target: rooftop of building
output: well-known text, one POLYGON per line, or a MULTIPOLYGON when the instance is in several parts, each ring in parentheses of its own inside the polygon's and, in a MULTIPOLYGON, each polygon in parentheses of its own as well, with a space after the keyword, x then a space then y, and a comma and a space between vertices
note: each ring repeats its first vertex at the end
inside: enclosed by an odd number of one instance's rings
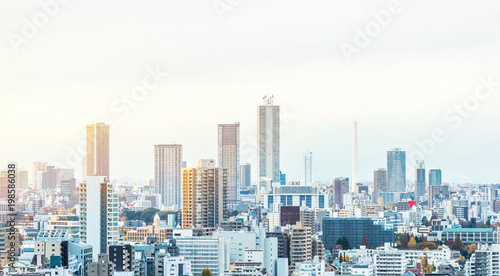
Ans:
POLYGON ((447 228, 443 229, 444 234, 445 233, 451 233, 464 232, 468 232, 485 233, 490 233, 494 232, 494 229, 490 228, 447 228))

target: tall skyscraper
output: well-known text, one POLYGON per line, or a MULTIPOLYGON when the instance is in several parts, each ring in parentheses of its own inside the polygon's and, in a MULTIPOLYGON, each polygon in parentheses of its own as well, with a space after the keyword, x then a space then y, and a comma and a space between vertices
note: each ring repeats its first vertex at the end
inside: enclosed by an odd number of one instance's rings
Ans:
POLYGON ((335 178, 333 182, 333 203, 334 205, 338 205, 339 208, 342 208, 343 204, 343 195, 349 193, 350 186, 349 183, 349 178, 345 178, 341 177, 343 178, 335 178))
POLYGON ((314 173, 314 156, 312 152, 307 152, 302 154, 301 163, 301 180, 300 184, 303 185, 311 185, 315 182, 314 173))
POLYGON ((251 165, 250 163, 246 163, 240 166, 240 182, 241 188, 247 188, 251 186, 251 165))
POLYGON ((215 168, 215 160, 211 159, 200 159, 197 168, 186 168, 182 169, 182 224, 183 228, 214 227, 218 227, 224 219, 228 219, 227 202, 227 168, 215 168))
POLYGON ((83 242, 93 246, 93 257, 96 261, 99 253, 107 253, 108 246, 118 241, 118 194, 114 192, 111 183, 107 181, 105 176, 92 176, 88 175, 86 181, 80 184, 80 237, 83 242))
POLYGON ((442 183, 441 169, 431 169, 429 172, 429 186, 441 185, 442 183))
POLYGON ((351 185, 350 192, 354 193, 358 193, 357 176, 357 165, 358 145, 357 147, 358 141, 358 125, 357 121, 353 121, 352 146, 352 172, 351 185))
POLYGON ((388 188, 387 192, 406 192, 406 153, 399 148, 395 148, 387 152, 387 158, 388 188))
POLYGON ((46 168, 46 172, 42 172, 42 177, 41 188, 44 189, 56 189, 60 191, 61 191, 61 182, 65 180, 69 180, 74 178, 74 170, 72 169, 67 169, 57 168, 54 166, 47 166, 46 168))
POLYGON ((159 194, 161 198, 161 203, 166 206, 176 206, 180 207, 181 203, 181 187, 182 179, 181 175, 182 165, 182 145, 178 144, 163 144, 154 146, 155 152, 155 193, 159 194))
POLYGON ((425 195, 426 184, 426 180, 425 165, 423 160, 417 160, 415 166, 415 199, 417 203, 421 201, 421 197, 425 195))
POLYGON ((233 124, 218 124, 218 168, 227 168, 227 192, 228 200, 239 200, 240 180, 240 144, 239 137, 240 123, 235 123, 233 124))
POLYGON ((37 161, 36 160, 33 164, 32 177, 32 188, 35 189, 41 189, 42 187, 42 173, 47 171, 47 162, 37 161))
MULTIPOLYGON (((274 95, 270 97, 266 96, 263 98, 264 104, 258 107, 258 132, 257 137, 258 147, 258 151, 259 191, 261 196, 262 194, 271 190, 271 184, 274 182, 280 182, 280 107, 273 104, 274 95)), ((259 201, 261 198, 259 195, 259 201)))
POLYGON ((378 193, 379 191, 386 192, 387 192, 387 171, 384 167, 374 171, 374 193, 372 199, 373 203, 375 204, 377 203, 378 193))
POLYGON ((109 125, 104 123, 95 123, 97 124, 86 125, 86 160, 85 165, 86 177, 94 175, 106 176, 109 182, 109 125))

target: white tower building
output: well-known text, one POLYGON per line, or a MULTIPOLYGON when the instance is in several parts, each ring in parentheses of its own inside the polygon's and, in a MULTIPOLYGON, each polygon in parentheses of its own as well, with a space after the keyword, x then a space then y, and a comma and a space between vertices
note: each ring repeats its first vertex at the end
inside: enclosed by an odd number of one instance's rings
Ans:
POLYGON ((161 196, 161 201, 164 206, 175 206, 180 207, 181 203, 181 187, 182 181, 181 177, 182 163, 182 145, 178 144, 163 144, 159 145, 155 145, 155 193, 160 194, 161 196))
MULTIPOLYGON (((270 191, 273 182, 280 182, 280 107, 273 104, 273 96, 266 96, 263 98, 264 104, 258 107, 258 132, 257 136, 258 150, 259 192, 260 195, 270 191)), ((259 195, 259 201, 262 199, 259 195)))
POLYGON ((302 154, 301 163, 301 178, 300 185, 311 185, 315 182, 314 173, 314 156, 312 152, 307 152, 302 154))
POLYGON ((95 262, 100 253, 107 253, 108 246, 115 244, 118 240, 118 194, 113 191, 112 183, 108 182, 105 176, 87 176, 87 181, 80 184, 80 229, 81 241, 93 246, 93 258, 95 262))

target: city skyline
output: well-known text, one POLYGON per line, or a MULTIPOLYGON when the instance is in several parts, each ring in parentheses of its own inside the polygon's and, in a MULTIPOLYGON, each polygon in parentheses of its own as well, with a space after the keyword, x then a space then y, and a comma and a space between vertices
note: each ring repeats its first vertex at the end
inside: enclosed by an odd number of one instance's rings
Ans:
MULTIPOLYGON (((36 160, 31 165, 27 166, 19 166, 24 169, 28 166, 28 170, 30 173, 28 178, 30 186, 35 180, 30 176, 34 176, 35 165, 41 162, 48 164, 45 166, 61 166, 57 169, 71 169, 75 171, 75 175, 77 175, 77 171, 79 171, 79 166, 72 168, 64 163, 61 163, 56 161, 36 160)), ((410 181, 416 184, 417 180, 416 174, 412 179, 412 168, 408 167, 409 165, 414 166, 418 165, 418 162, 426 160, 414 160, 414 161, 406 159, 405 166, 404 170, 406 175, 410 174, 410 177, 405 177, 406 181, 410 181)), ((302 164, 304 157, 304 153, 298 153, 299 157, 297 158, 299 165, 298 172, 292 172, 289 174, 294 174, 297 176, 293 178, 287 178, 287 181, 300 182, 301 178, 301 173, 303 170, 302 164)), ((132 177, 129 175, 118 176, 119 179, 133 179, 137 181, 142 181, 148 179, 155 179, 155 173, 153 173, 151 177, 137 178, 132 177)), ((349 179, 350 173, 346 173, 342 174, 336 174, 332 179, 326 178, 317 180, 325 184, 331 181, 336 178, 341 177, 348 177, 349 179)), ((457 181, 450 181, 445 178, 441 181, 448 184, 453 183, 461 183, 484 184, 489 184, 489 182, 479 182, 457 181)), ((368 176, 361 179, 359 183, 365 184, 369 183, 373 184, 373 177, 368 176)), ((87 125, 87 130, 98 125, 105 126, 108 128, 113 127, 102 122, 97 122, 93 124, 87 125)), ((383 152, 383 154, 388 153, 394 150, 401 150, 406 153, 406 149, 396 148, 391 148, 383 152)), ((187 160, 186 161, 184 157, 180 166, 185 163, 190 164, 196 164, 196 162, 192 160, 187 160)), ((88 164, 84 156, 81 161, 82 163, 82 168, 85 168, 84 164, 88 164)), ((219 131, 220 131, 221 126, 235 125, 233 124, 218 124, 219 131)), ((256 169, 252 167, 252 178, 258 173, 254 171, 256 169)), ((83 175, 81 179, 77 178, 80 182, 84 181, 83 175)), ((289 172, 285 170, 281 169, 281 171, 288 174, 289 172)), ((496 183, 500 182, 500 181, 494 181, 490 183, 496 183)), ((153 171, 157 171, 156 170, 153 165, 153 171)), ((439 168, 442 166, 435 166, 435 168, 439 168)), ((246 163, 245 161, 242 161, 241 164, 246 163)), ((238 182, 241 180, 238 176, 238 182)), ((258 183, 252 182, 252 185, 258 183)), ((170 144, 174 144, 177 142, 173 142, 170 144)), ((109 148, 109 144, 105 146, 109 148)), ((217 157, 209 157, 214 159, 217 157)), ((155 145, 154 144, 155 148, 159 145, 155 145)), ((88 137, 88 130, 87 132, 87 139, 88 137)), ((350 168, 352 171, 352 166, 350 168)), ((238 125, 239 130, 239 122, 238 125)))
MULTIPOLYGON (((2 98, 5 104, 0 111, 2 126, 11 131, 0 146, 1 163, 15 161, 28 170, 34 161, 45 161, 75 169, 75 175, 81 176, 78 162, 83 155, 80 144, 84 138, 82 126, 102 121, 111 124, 110 169, 116 177, 141 179, 153 178, 152 145, 175 142, 185 145, 185 160, 194 165, 197 158, 217 158, 216 124, 237 121, 241 123, 241 163, 252 163, 255 181, 257 168, 255 149, 256 133, 255 108, 264 94, 273 94, 282 109, 281 162, 280 166, 289 179, 298 180, 300 176, 300 153, 309 150, 316 153, 316 179, 324 181, 351 174, 350 124, 354 119, 360 123, 358 149, 358 180, 370 182, 373 169, 385 166, 384 151, 397 146, 410 153, 419 149, 418 143, 431 138, 435 128, 443 129, 447 138, 427 154, 414 158, 425 161, 429 167, 440 167, 447 172, 443 182, 494 183, 500 181, 495 169, 500 159, 500 148, 483 145, 495 144, 500 130, 492 127, 500 118, 496 108, 499 99, 497 85, 488 100, 479 100, 479 107, 458 116, 454 106, 463 106, 483 79, 498 82, 499 41, 495 39, 499 26, 496 13, 499 3, 482 3, 472 7, 470 17, 462 18, 463 9, 444 1, 425 13, 431 23, 420 25, 421 17, 414 6, 404 4, 400 15, 348 63, 339 46, 343 42, 351 42, 357 28, 362 28, 373 18, 370 12, 384 8, 386 3, 374 3, 367 7, 353 3, 311 3, 310 12, 318 16, 302 17, 304 3, 292 0, 286 8, 273 2, 239 6, 222 22, 214 10, 203 3, 190 2, 190 10, 162 2, 159 9, 152 10, 138 3, 116 7, 113 21, 104 13, 95 14, 92 5, 65 6, 55 19, 15 52, 7 38, 0 45, 2 98), (131 97, 132 90, 152 72, 159 72, 159 83, 143 98, 131 97), (115 33, 119 42, 108 41, 110 31, 121 30, 121 26, 135 26, 128 31, 115 33), (149 16, 147 22, 122 16, 129 13, 149 16), (101 22, 91 33, 83 22, 93 23, 95 19, 101 22), (195 138, 193 127, 208 138, 202 140, 195 138), (192 43, 187 33, 207 43, 192 43), (180 104, 186 96, 194 99, 190 105, 180 104), (269 14, 261 15, 258 8, 264 6, 270 10, 269 14), (282 14, 285 19, 278 21, 270 14, 282 14), (186 22, 185 17, 197 18, 196 24, 186 22), (305 27, 284 32, 288 27, 297 25, 305 27), (123 60, 131 53, 141 53, 132 59, 123 60), (99 51, 92 45, 103 42, 99 51), (187 29, 168 27, 180 24, 187 29), (481 154, 483 162, 473 162, 481 154), (137 160, 129 160, 130 155, 137 156, 137 160), (38 133, 37 139, 26 138, 38 133), (462 31, 449 33, 449 29, 462 31), (63 52, 58 45, 65 45, 63 52)), ((0 5, 11 13, 0 19, 0 32, 6 35, 21 31, 23 17, 30 17, 33 13, 28 4, 8 1, 0 5)), ((413 166, 406 166, 411 179, 413 166)))
POLYGON ((75 1, 62 0, 0 1, 0 96, 0 124, 3 130, 0 146, 0 244, 0 276, 334 276, 338 275, 395 276, 447 275, 452 276, 500 275, 500 146, 500 110, 500 1, 323 0, 249 1, 234 0, 184 1, 147 0, 75 1))

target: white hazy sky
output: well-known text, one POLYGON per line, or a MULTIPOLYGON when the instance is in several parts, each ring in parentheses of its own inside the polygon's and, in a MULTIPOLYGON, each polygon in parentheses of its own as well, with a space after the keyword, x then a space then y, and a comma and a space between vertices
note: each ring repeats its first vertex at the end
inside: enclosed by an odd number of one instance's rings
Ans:
MULTIPOLYGON (((44 19, 39 1, 0 1, 0 122, 1 126, 0 165, 15 160, 20 166, 30 169, 33 161, 42 160, 72 167, 79 143, 84 140, 84 125, 104 120, 112 124, 111 145, 111 177, 153 178, 154 144, 176 142, 184 145, 184 159, 193 167, 199 158, 216 158, 216 129, 218 123, 241 122, 241 163, 251 162, 256 170, 256 109, 265 94, 274 94, 276 103, 282 107, 281 168, 291 181, 300 179, 300 154, 305 151, 314 151, 316 160, 316 178, 324 181, 341 176, 351 176, 351 126, 353 119, 359 122, 359 180, 372 181, 373 170, 386 166, 386 151, 394 146, 406 149, 408 155, 418 148, 414 140, 429 139, 434 129, 442 129, 448 138, 425 156, 427 168, 442 168, 444 181, 500 182, 499 120, 500 86, 486 99, 478 100, 478 105, 458 127, 442 118, 449 109, 471 99, 482 75, 500 82, 500 1, 401 1, 401 11, 348 63, 340 48, 342 42, 352 44, 356 28, 364 29, 373 19, 372 13, 387 9, 388 1, 319 1, 209 0, 107 1, 71 0, 59 7, 49 21, 23 40, 16 54, 11 41, 12 37, 21 36, 27 21, 44 19), (125 96, 148 75, 147 67, 157 67, 169 74, 158 88, 151 92, 124 116, 112 108, 125 96), (237 3, 221 20, 212 4, 237 3)), ((413 168, 408 168, 407 179, 414 180, 413 168)))

